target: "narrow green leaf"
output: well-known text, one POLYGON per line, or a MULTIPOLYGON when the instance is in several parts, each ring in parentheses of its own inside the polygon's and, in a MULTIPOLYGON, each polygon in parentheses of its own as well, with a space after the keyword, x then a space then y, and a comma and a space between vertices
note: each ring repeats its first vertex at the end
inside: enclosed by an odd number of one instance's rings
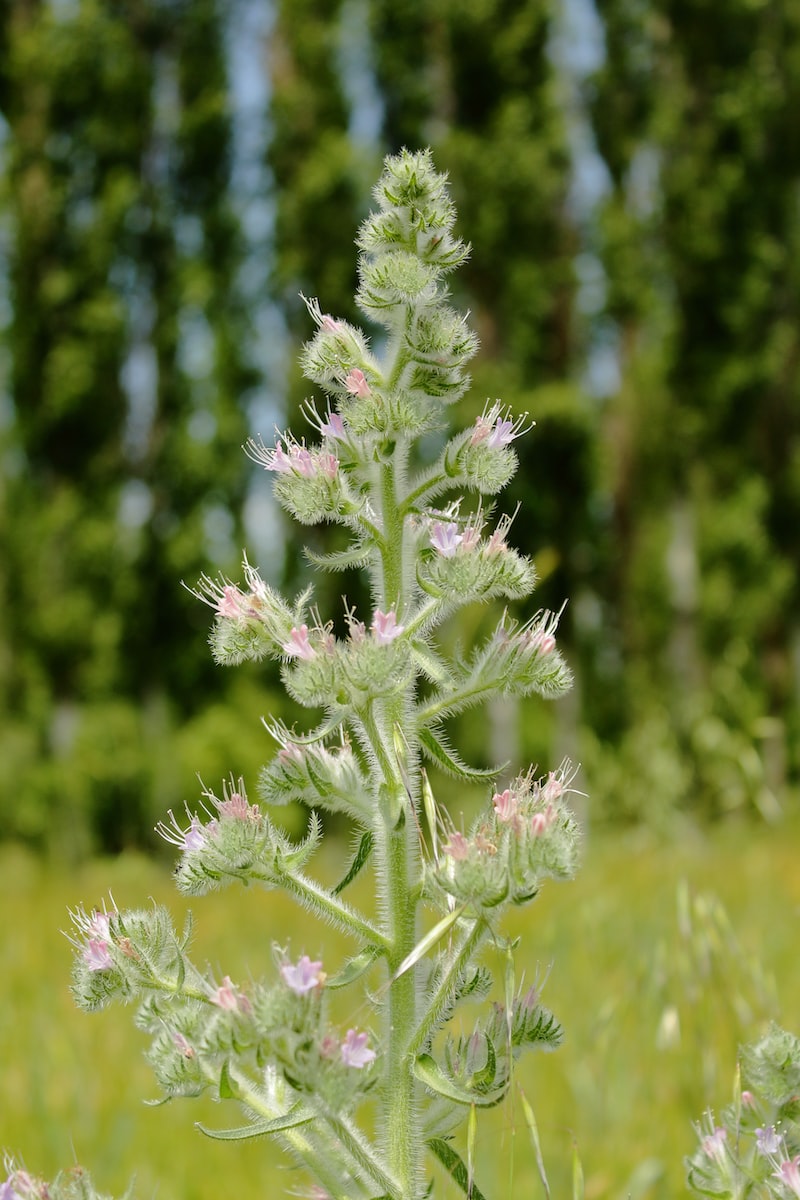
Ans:
POLYGON ((418 734, 420 745, 425 754, 438 766, 448 774, 463 781, 492 779, 504 769, 505 764, 488 769, 481 769, 473 768, 464 763, 456 753, 441 740, 429 729, 422 729, 418 734))
POLYGON ((505 1096, 505 1089, 500 1089, 490 1094, 481 1094, 463 1087, 447 1077, 429 1054, 423 1054, 416 1059, 412 1069, 416 1078, 430 1090, 455 1103, 465 1106, 477 1105, 482 1108, 495 1107, 505 1096))
POLYGON ((333 889, 333 894, 338 895, 353 881, 367 863, 374 845, 374 834, 370 831, 365 831, 361 838, 350 866, 344 877, 333 889))
POLYGON ((442 1138, 428 1139, 427 1144, 432 1153, 436 1156, 451 1176, 454 1181, 471 1200, 486 1200, 482 1193, 473 1182, 470 1189, 469 1174, 461 1158, 451 1145, 442 1138))
POLYGON ((484 1067, 472 1076, 471 1083, 477 1092, 484 1093, 488 1092, 494 1082, 497 1071, 497 1059, 495 1049, 491 1039, 486 1035, 487 1053, 487 1061, 484 1067))
POLYGON ((357 544, 343 550, 324 554, 315 552, 308 546, 304 546, 304 553, 309 562, 318 567, 332 571, 339 571, 366 565, 374 552, 374 547, 357 544))
POLYGON ((231 1075, 227 1058, 223 1063, 220 1073, 219 1086, 219 1093, 220 1099, 235 1099, 239 1097, 240 1090, 238 1085, 231 1075))
POLYGON ((444 917, 425 935, 417 945, 398 967, 390 982, 394 982, 419 961, 444 936, 461 917, 466 906, 462 904, 444 917))
POLYGON ((467 1157, 468 1179, 468 1196, 472 1197, 473 1193, 474 1179, 474 1157, 475 1145, 477 1134, 477 1110, 474 1103, 470 1108, 467 1132, 467 1157))
POLYGON ((452 676, 444 662, 436 655, 422 641, 413 641, 410 646, 412 659, 427 678, 433 683, 440 687, 446 684, 452 684, 452 676))
POLYGON ((521 1087, 518 1087, 522 1103, 525 1120, 529 1130, 535 1153, 537 1168, 546 1198, 550 1200, 550 1190, 543 1159, 536 1120, 531 1106, 521 1087))
POLYGON ((335 989, 347 986, 363 975, 372 965, 380 955, 380 951, 375 946, 368 946, 352 959, 347 962, 344 967, 331 978, 325 980, 325 989, 335 989))
POLYGON ((243 1140, 276 1133, 308 1123, 313 1119, 313 1115, 301 1109, 299 1105, 295 1105, 288 1113, 281 1117, 256 1121, 249 1125, 241 1127, 219 1130, 210 1129, 199 1122, 195 1122, 195 1127, 206 1136, 218 1140, 243 1140))
POLYGON ((584 1200, 584 1177, 582 1165, 577 1148, 577 1142, 573 1142, 572 1170, 573 1200, 584 1200))
POLYGON ((431 840, 431 849, 434 862, 438 864, 438 828, 435 798, 425 768, 420 768, 422 800, 431 840))

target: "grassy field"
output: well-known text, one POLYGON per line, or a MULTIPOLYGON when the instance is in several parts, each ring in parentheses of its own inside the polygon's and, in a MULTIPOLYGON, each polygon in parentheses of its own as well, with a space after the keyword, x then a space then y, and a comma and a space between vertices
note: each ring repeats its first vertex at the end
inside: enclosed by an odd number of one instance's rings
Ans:
MULTIPOLYGON (((554 1199, 571 1195, 571 1158, 575 1145, 583 1167, 587 1198, 665 1198, 683 1194, 682 1156, 693 1147, 692 1119, 730 1097, 737 1042, 755 1037, 770 1016, 800 1032, 800 868, 800 824, 771 829, 732 826, 663 846, 641 833, 589 838, 584 867, 575 883, 548 886, 537 903, 519 915, 512 931, 521 934, 520 968, 528 979, 552 966, 544 997, 567 1027, 567 1042, 557 1053, 524 1061, 517 1076, 535 1111, 554 1199)), ((141 1054, 144 1044, 126 1011, 115 1008, 90 1017, 74 1011, 68 991, 70 948, 62 936, 68 904, 96 905, 110 888, 119 907, 137 906, 150 898, 170 904, 178 923, 189 904, 175 894, 167 870, 134 856, 93 863, 72 874, 62 873, 12 848, 0 849, 0 900, 5 925, 0 951, 0 1149, 13 1150, 31 1170, 47 1175, 78 1160, 92 1170, 100 1187, 120 1194, 134 1174, 136 1196, 175 1200, 271 1196, 303 1187, 304 1181, 265 1140, 230 1146, 205 1139, 192 1128, 196 1119, 217 1127, 238 1123, 238 1112, 203 1101, 176 1102, 159 1109, 142 1105, 157 1092, 141 1054)), ((326 966, 348 947, 337 935, 304 922, 286 898, 276 893, 233 891, 191 902, 196 919, 195 958, 242 982, 269 969, 272 941, 317 955, 324 946, 326 966)), ((477 1183, 490 1200, 523 1200, 543 1194, 517 1096, 479 1124, 477 1183)), ((434 1195, 452 1200, 460 1192, 439 1174, 434 1195)), ((362 885, 359 901, 368 906, 369 894, 362 885)))

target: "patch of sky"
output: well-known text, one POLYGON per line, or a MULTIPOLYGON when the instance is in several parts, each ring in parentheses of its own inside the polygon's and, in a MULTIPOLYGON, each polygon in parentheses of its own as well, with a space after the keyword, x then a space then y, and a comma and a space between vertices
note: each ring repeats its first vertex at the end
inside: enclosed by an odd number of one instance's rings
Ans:
POLYGON ((126 530, 137 530, 143 527, 151 517, 153 509, 153 498, 149 487, 141 480, 132 479, 125 482, 120 490, 117 515, 119 524, 126 530))
POLYGON ((604 267, 594 244, 594 227, 597 210, 612 189, 610 173, 597 147, 585 101, 585 85, 590 76, 604 64, 606 53, 603 25, 594 0, 564 0, 558 7, 549 46, 550 55, 559 77, 572 169, 567 203, 568 213, 576 225, 582 244, 573 263, 578 284, 577 307, 588 319, 588 335, 584 362, 579 373, 580 383, 586 394, 596 400, 602 400, 618 391, 620 379, 619 340, 615 324, 604 316, 607 282, 604 267))
POLYGON ((337 50, 338 67, 343 90, 347 100, 350 112, 348 130, 351 140, 358 146, 374 151, 379 147, 385 114, 384 107, 373 68, 374 53, 369 31, 369 9, 367 0, 346 0, 341 9, 337 50))
POLYGON ((234 544, 234 520, 229 510, 222 505, 212 504, 207 507, 203 514, 203 527, 207 553, 211 562, 220 563, 232 561, 238 552, 234 544))
POLYGON ((121 370, 121 382, 128 399, 128 410, 123 442, 127 455, 134 461, 144 459, 157 405, 158 368, 155 350, 150 341, 136 340, 131 345, 121 370))
POLYGON ((657 147, 650 145, 643 145, 634 153, 628 169, 626 184, 627 203, 634 216, 644 220, 654 215, 658 206, 660 195, 659 185, 661 165, 661 154, 657 147))

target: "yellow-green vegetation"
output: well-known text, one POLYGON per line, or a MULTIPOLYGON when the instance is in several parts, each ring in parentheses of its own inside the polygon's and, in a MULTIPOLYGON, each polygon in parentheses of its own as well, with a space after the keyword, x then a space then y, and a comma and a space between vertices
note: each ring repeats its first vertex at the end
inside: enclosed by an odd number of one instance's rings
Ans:
MULTIPOLYGON (((644 833, 590 837, 584 866, 575 883, 548 888, 512 931, 523 939, 519 959, 530 982, 550 972, 544 997, 566 1026, 567 1040, 557 1053, 527 1060, 517 1078, 533 1108, 553 1196, 571 1195, 573 1145, 581 1158, 587 1197, 672 1197, 683 1192, 682 1156, 695 1146, 690 1121, 730 1098, 737 1042, 753 1039, 773 1015, 795 1031, 800 1025, 800 963, 797 952, 800 905, 800 824, 777 827, 728 826, 660 846, 644 833)), ((68 989, 71 952, 59 929, 67 927, 66 906, 99 903, 110 888, 120 907, 139 905, 148 898, 169 904, 178 923, 189 906, 196 917, 195 957, 240 984, 269 968, 271 941, 320 957, 333 968, 347 947, 336 932, 307 924, 282 894, 238 890, 189 902, 175 895, 167 868, 130 855, 93 864, 71 873, 6 847, 0 855, 0 894, 5 925, 0 954, 3 1001, 0 1012, 0 1144, 45 1177, 77 1160, 91 1169, 100 1187, 120 1194, 135 1173, 137 1196, 173 1200, 266 1195, 302 1188, 305 1182, 265 1139, 231 1145, 207 1140, 192 1127, 195 1120, 220 1128, 241 1123, 235 1108, 203 1101, 175 1102, 157 1110, 141 1103, 157 1094, 142 1054, 145 1041, 118 1007, 90 1017, 74 1011, 68 989)), ((526 1200, 543 1194, 520 1095, 479 1119, 475 1179, 489 1200, 526 1200)), ((434 1195, 455 1198, 456 1188, 441 1174, 434 1195)), ((338 866, 329 850, 325 866, 334 877, 338 866)), ((341 1008, 342 1021, 359 1017, 341 1008)))

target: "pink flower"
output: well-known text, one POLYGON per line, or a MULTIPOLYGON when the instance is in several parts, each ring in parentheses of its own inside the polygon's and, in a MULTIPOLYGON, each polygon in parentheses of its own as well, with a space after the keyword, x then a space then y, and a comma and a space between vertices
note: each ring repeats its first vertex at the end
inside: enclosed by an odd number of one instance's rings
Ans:
POLYGON ((288 658, 300 658, 310 662, 315 656, 315 652, 309 641, 308 634, 308 628, 306 624, 302 624, 300 628, 292 627, 289 641, 281 646, 288 658))
POLYGON ((493 802, 494 810, 499 820, 503 823, 512 823, 516 818, 518 811, 518 806, 516 797, 510 789, 505 789, 503 793, 496 793, 493 797, 493 802))
POLYGON ((531 835, 536 838, 544 835, 554 822, 556 818, 555 811, 552 806, 548 804, 547 808, 543 811, 534 813, 531 819, 531 835))
POLYGON ((498 417, 493 427, 490 432, 486 443, 488 448, 501 448, 511 443, 514 439, 516 435, 514 431, 514 423, 509 420, 505 420, 498 417))
POLYGON ((321 961, 311 961, 307 955, 303 955, 297 964, 285 963, 281 965, 280 972, 284 981, 290 989, 299 995, 305 994, 315 988, 322 986, 325 978, 321 961))
POLYGON ((176 846, 183 852, 192 852, 200 849, 205 845, 211 826, 206 827, 195 814, 191 814, 189 827, 185 830, 180 826, 171 809, 168 811, 169 823, 161 821, 156 825, 155 830, 165 840, 176 846))
POLYGON ((216 606, 217 615, 227 618, 238 619, 245 615, 247 603, 246 598, 239 588, 233 585, 227 585, 222 587, 222 594, 216 606))
POLYGON ((502 449, 528 430, 523 427, 527 414, 514 421, 510 419, 510 409, 506 409, 505 414, 501 413, 502 407, 501 402, 497 401, 490 407, 485 408, 481 416, 476 419, 475 425, 469 444, 474 445, 485 442, 488 449, 502 449))
POLYGON ((332 333, 338 333, 343 331, 346 327, 344 322, 333 318, 328 314, 323 314, 320 319, 320 326, 325 332, 332 333))
POLYGON ((760 1153, 766 1156, 776 1155, 781 1146, 782 1139, 777 1133, 774 1126, 771 1125, 766 1127, 760 1127, 755 1129, 757 1149, 760 1153))
POLYGON ((230 795, 226 795, 224 800, 217 802, 216 806, 220 816, 242 821, 249 820, 254 821, 260 819, 261 813, 257 805, 250 805, 246 796, 241 792, 233 791, 230 795))
POLYGON ((458 531, 458 525, 452 522, 437 522, 432 525, 430 540, 432 545, 440 555, 446 558, 452 558, 455 554, 458 547, 463 540, 463 536, 458 531))
POLYGON ((320 431, 323 435, 339 440, 343 440, 346 436, 344 421, 338 413, 332 413, 329 411, 327 415, 327 421, 319 425, 320 431))
POLYGON ((388 645, 404 631, 404 626, 397 625, 395 611, 391 610, 385 614, 380 610, 376 610, 371 628, 376 641, 380 645, 388 645))
POLYGON ((264 447, 261 448, 261 452, 259 458, 266 470, 274 471, 280 473, 290 473, 292 469, 292 463, 291 459, 285 452, 281 444, 279 442, 273 450, 268 450, 264 447))
POLYGON ((97 972, 103 971, 113 968, 113 962, 107 942, 98 938, 90 938, 83 952, 83 958, 90 971, 97 972))
POLYGON ((190 1059, 195 1056, 195 1051, 184 1035, 178 1031, 173 1031, 172 1035, 175 1046, 185 1058, 190 1059))
POLYGON ((327 453, 320 453, 317 459, 317 465, 320 473, 330 480, 335 479, 339 468, 339 461, 333 454, 327 453))
POLYGON ((454 861, 464 861, 468 857, 469 849, 469 843, 464 835, 457 831, 453 831, 443 849, 454 861))
POLYGON ((349 1029, 345 1039, 341 1046, 341 1059, 346 1066, 361 1069, 373 1061, 376 1057, 375 1052, 368 1047, 368 1033, 358 1033, 353 1029, 349 1029))
POLYGON ((226 1011, 246 1013, 250 1011, 250 1003, 242 993, 238 993, 229 976, 225 976, 220 987, 215 990, 209 998, 211 1002, 226 1011))
POLYGON ((800 1155, 796 1155, 793 1159, 782 1162, 777 1170, 773 1172, 774 1177, 778 1178, 795 1196, 800 1197, 800 1155))
POLYGON ((353 368, 346 377, 344 383, 348 392, 360 398, 366 398, 372 393, 364 374, 359 368, 353 368))
POLYGON ((315 463, 309 450, 304 447, 293 447, 291 451, 291 464, 297 471, 301 475, 306 478, 313 478, 316 472, 315 463))
POLYGON ((292 743, 288 743, 280 749, 278 753, 278 759, 284 764, 293 764, 302 765, 304 761, 304 753, 299 745, 292 743))
POLYGON ((717 1127, 714 1131, 703 1139, 701 1144, 703 1150, 707 1156, 719 1160, 725 1157, 725 1143, 727 1135, 726 1130, 722 1127, 717 1127))
POLYGON ((111 940, 110 931, 110 923, 112 915, 117 914, 103 911, 94 910, 86 928, 88 932, 98 939, 107 942, 111 940))

